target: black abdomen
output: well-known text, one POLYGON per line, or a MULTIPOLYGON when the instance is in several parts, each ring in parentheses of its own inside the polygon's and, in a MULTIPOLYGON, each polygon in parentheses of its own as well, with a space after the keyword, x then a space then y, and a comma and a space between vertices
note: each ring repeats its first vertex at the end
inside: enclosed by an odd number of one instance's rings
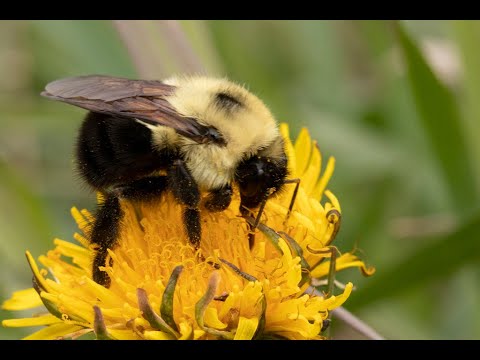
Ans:
POLYGON ((76 150, 78 170, 86 182, 99 191, 113 185, 117 185, 144 177, 156 170, 166 168, 171 161, 172 156, 166 153, 162 154, 153 149, 151 130, 133 119, 90 112, 86 117, 80 129, 76 150))

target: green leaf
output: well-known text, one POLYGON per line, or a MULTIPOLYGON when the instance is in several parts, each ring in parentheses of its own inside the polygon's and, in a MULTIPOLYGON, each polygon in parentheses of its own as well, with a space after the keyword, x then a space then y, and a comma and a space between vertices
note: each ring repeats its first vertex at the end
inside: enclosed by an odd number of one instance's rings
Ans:
MULTIPOLYGON (((371 304, 375 301, 387 298, 391 298, 402 293, 411 292, 414 288, 418 288, 434 281, 443 279, 466 264, 477 262, 480 258, 480 241, 477 240, 480 233, 480 212, 473 217, 454 232, 434 240, 430 239, 427 245, 388 269, 378 269, 377 273, 366 281, 349 299, 347 308, 352 309, 371 304)), ((422 238, 417 240, 421 242, 422 238)))
POLYGON ((413 98, 421 121, 427 136, 449 189, 452 203, 461 212, 467 211, 477 203, 478 196, 473 177, 473 169, 464 134, 458 106, 450 90, 439 80, 425 60, 420 50, 404 29, 400 22, 396 22, 394 26, 404 60, 413 98))

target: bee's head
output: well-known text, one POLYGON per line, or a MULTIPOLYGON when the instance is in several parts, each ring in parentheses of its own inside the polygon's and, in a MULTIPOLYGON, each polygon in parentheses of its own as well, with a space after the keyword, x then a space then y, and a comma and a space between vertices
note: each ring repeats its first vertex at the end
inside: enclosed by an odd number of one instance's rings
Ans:
POLYGON ((239 186, 241 201, 241 206, 251 209, 258 207, 261 202, 267 197, 278 192, 283 186, 288 173, 287 166, 287 158, 285 153, 283 140, 280 137, 267 148, 263 149, 256 155, 243 159, 239 165, 236 171, 235 179, 239 186))

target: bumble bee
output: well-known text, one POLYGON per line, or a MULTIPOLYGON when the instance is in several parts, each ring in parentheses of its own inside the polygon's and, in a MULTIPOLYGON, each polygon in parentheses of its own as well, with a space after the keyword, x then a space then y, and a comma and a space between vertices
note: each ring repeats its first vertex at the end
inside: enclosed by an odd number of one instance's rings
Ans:
POLYGON ((171 78, 163 81, 137 80, 97 75, 59 79, 46 85, 43 96, 89 110, 81 126, 76 145, 76 163, 79 174, 92 189, 104 195, 104 201, 97 211, 90 236, 90 242, 99 245, 93 261, 93 279, 108 288, 110 280, 106 272, 99 270, 99 266, 104 266, 107 259, 107 249, 116 245, 123 214, 118 200, 149 201, 156 199, 168 190, 183 207, 183 222, 188 240, 195 248, 199 247, 201 238, 200 207, 213 212, 225 210, 230 205, 234 183, 238 187, 241 200, 240 211, 243 216, 251 209, 256 209, 285 184, 288 171, 284 143, 273 115, 261 100, 241 86, 227 80, 199 76, 171 78))

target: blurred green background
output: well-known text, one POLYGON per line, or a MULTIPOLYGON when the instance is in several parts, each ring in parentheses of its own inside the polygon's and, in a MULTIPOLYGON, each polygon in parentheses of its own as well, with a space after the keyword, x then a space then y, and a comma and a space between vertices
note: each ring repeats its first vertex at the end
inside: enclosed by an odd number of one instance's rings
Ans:
MULTIPOLYGON (((220 75, 245 84, 266 102, 278 120, 289 123, 293 138, 304 125, 318 141, 323 157, 336 157, 336 170, 328 187, 339 197, 343 214, 342 227, 335 243, 344 252, 356 247, 366 262, 378 269, 373 277, 365 278, 355 269, 337 275, 340 280, 352 279, 357 289, 344 306, 388 339, 480 339, 480 274, 478 263, 480 256, 480 214, 479 209, 480 167, 480 21, 87 21, 0 21, 0 302, 9 297, 11 292, 31 286, 31 276, 24 254, 28 248, 35 257, 51 248, 53 237, 71 240, 76 227, 70 215, 71 206, 93 208, 94 198, 73 172, 72 152, 77 129, 85 112, 75 107, 49 101, 38 96, 45 84, 60 77, 95 73, 137 78, 161 79, 176 73, 203 71, 210 75, 220 75)), ((364 338, 338 320, 333 320, 333 338, 364 338)), ((17 339, 29 333, 30 329, 0 329, 0 339, 17 339)), ((18 313, 0 310, 0 319, 19 317, 18 313)))

